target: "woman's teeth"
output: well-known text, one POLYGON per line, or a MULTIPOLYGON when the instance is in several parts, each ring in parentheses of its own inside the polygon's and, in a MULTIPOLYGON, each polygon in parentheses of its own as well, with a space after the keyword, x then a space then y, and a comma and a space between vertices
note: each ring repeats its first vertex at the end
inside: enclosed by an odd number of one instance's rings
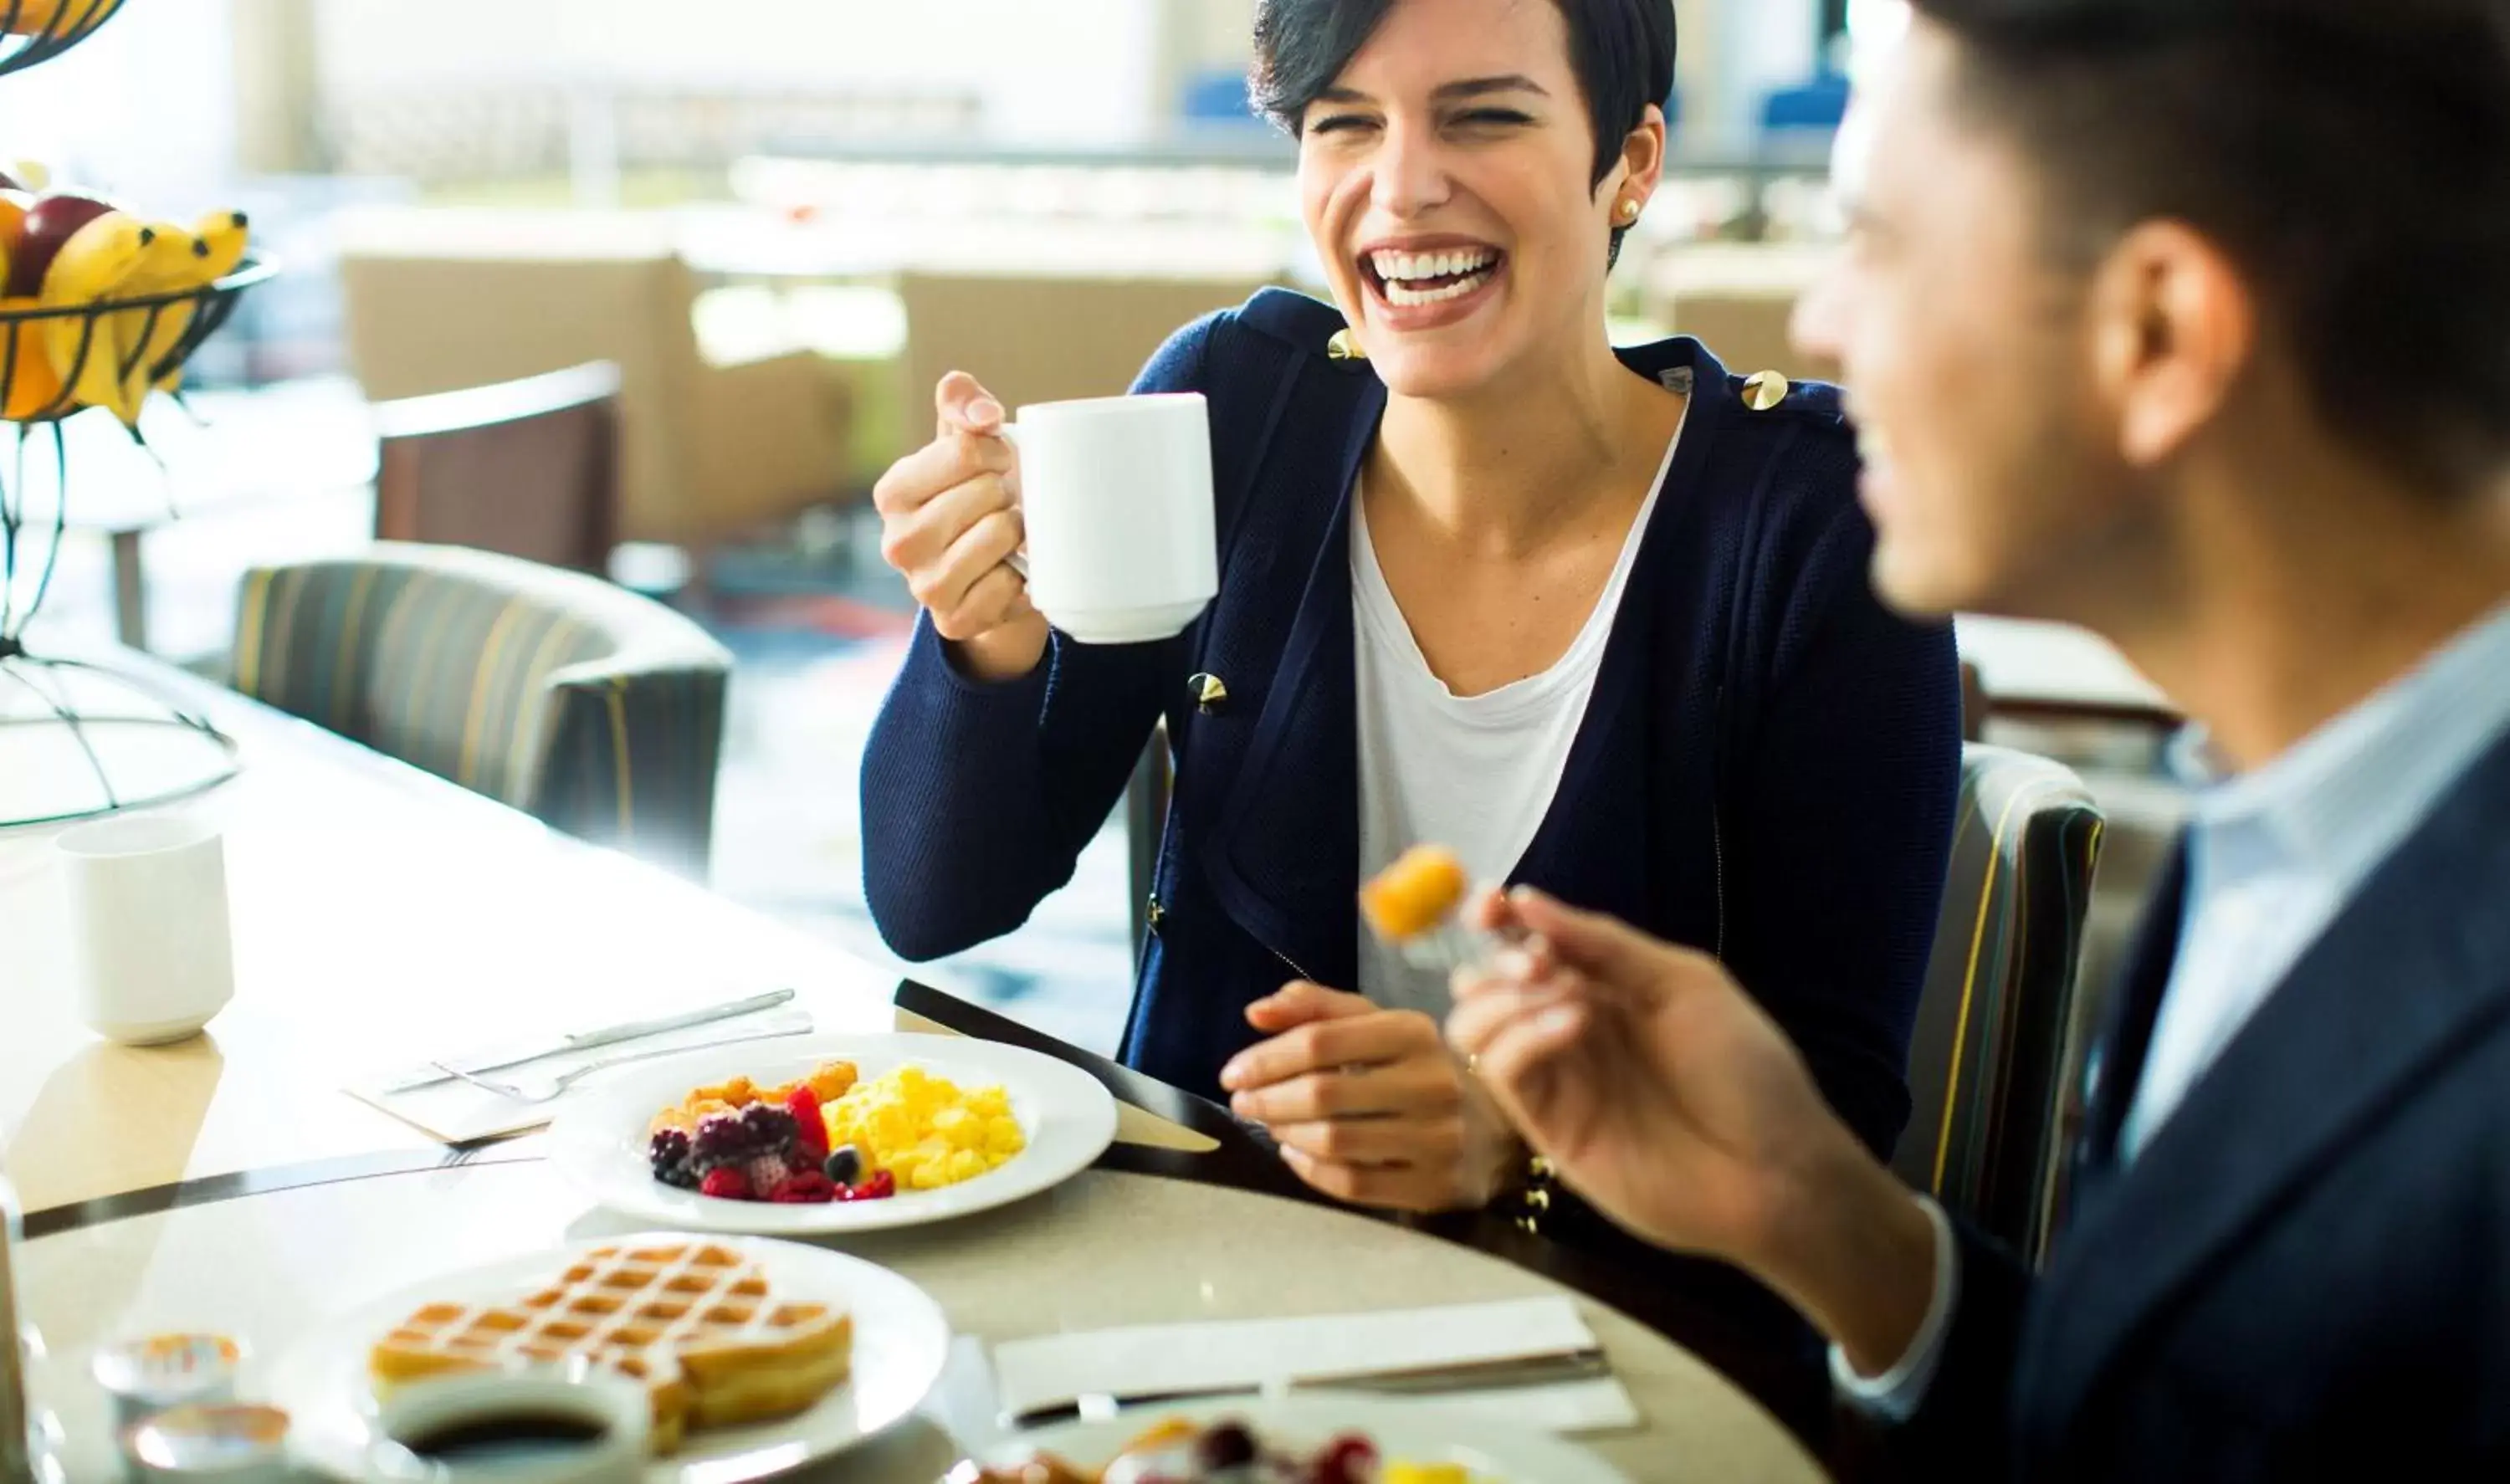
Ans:
POLYGON ((1488 247, 1419 253, 1386 250, 1370 254, 1370 262, 1383 285, 1388 302, 1397 306, 1426 305, 1459 298, 1477 290, 1488 281, 1497 264, 1498 253, 1488 247))

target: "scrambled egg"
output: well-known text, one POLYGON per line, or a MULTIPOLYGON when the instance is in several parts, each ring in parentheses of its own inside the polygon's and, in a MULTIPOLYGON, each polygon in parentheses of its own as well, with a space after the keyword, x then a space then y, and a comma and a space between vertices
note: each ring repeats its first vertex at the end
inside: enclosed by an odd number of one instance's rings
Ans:
POLYGON ((899 1191, 937 1189, 968 1180, 1001 1165, 1025 1148, 1025 1136, 1010 1110, 1006 1090, 998 1085, 969 1091, 914 1066, 904 1066, 858 1084, 822 1110, 831 1149, 855 1145, 869 1166, 891 1171, 899 1191))

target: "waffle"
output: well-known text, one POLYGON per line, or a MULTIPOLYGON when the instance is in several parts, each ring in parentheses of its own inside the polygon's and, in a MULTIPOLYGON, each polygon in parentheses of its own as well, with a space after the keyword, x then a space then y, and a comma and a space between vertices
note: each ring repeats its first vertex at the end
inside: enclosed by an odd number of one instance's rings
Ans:
POLYGON ((756 1266, 724 1245, 691 1242, 632 1247, 606 1246, 588 1252, 544 1288, 502 1303, 429 1303, 371 1348, 369 1373, 382 1389, 448 1373, 556 1363, 580 1357, 644 1385, 653 1404, 652 1445, 657 1455, 675 1452, 687 1430, 762 1421, 803 1411, 847 1378, 851 1351, 852 1319, 822 1303, 780 1300, 756 1266))

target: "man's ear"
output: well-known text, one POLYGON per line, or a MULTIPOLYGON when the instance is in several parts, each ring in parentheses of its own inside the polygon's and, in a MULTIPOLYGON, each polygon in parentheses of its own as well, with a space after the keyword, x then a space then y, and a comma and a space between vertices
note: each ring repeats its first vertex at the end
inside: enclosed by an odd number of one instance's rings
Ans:
POLYGON ((2096 393, 2115 413, 2119 456, 2133 466, 2149 468, 2170 461, 2220 413, 2256 352, 2257 315, 2253 291, 2238 266, 2213 240, 2182 224, 2164 221, 2137 226, 2111 250, 2093 276, 2087 313, 2096 393))

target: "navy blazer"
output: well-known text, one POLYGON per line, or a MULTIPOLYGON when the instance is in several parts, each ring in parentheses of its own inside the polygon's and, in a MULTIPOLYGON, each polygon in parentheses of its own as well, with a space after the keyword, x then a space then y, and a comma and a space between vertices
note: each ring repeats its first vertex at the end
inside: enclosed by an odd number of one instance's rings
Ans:
MULTIPOLYGON (((1182 636, 1154 644, 1088 647, 1055 635, 1048 660, 1027 677, 987 685, 961 674, 925 622, 869 742, 861 776, 868 902, 888 942, 909 960, 941 956, 1012 930, 1058 885, 1117 801, 1157 718, 1166 718, 1175 787, 1158 861, 1154 919, 1122 1045, 1124 1061, 1188 1091, 1215 1097, 1221 1065, 1255 1039, 1243 1008, 1296 976, 1350 988, 1357 970, 1358 808, 1349 498, 1387 397, 1367 363, 1323 354, 1341 315, 1305 296, 1270 289, 1171 338, 1135 390, 1202 392, 1209 401, 1222 552, 1218 598, 1182 636), (1188 678, 1208 671, 1226 683, 1226 704, 1202 712, 1188 678)), ((1906 1118, 1905 1052, 1945 874, 1959 768, 1959 669, 1948 626, 1911 626, 1882 609, 1867 581, 1873 531, 1853 499, 1856 457, 1834 389, 1804 386, 1767 412, 1746 407, 1736 381, 1694 340, 1623 351, 1633 371, 1688 387, 1692 403, 1554 801, 1514 877, 1723 956, 1796 1041, 1829 1099, 1875 1151, 1888 1151, 1906 1118)))
POLYGON ((2510 738, 2503 739, 2446 794, 2434 813, 2369 880, 2130 1164, 2121 1165, 2119 1140, 2172 969, 2184 903, 2185 856, 2164 879, 2090 1073, 2071 1224, 2036 1285, 2010 1257, 1964 1233, 1962 1295, 1943 1361, 1923 1407, 1902 1434, 1920 1477, 2228 1484, 2257 1480, 2510 1479, 2510 738))

